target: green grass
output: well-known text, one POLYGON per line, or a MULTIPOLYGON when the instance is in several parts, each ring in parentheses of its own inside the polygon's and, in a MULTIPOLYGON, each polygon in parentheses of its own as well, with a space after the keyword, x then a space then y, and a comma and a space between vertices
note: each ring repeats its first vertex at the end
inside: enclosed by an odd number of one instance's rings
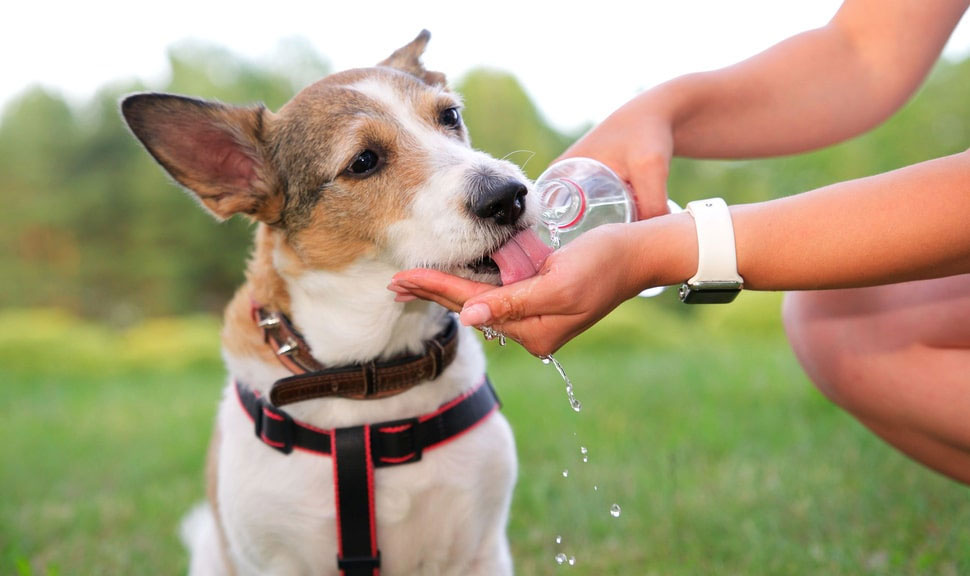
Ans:
MULTIPOLYGON (((953 574, 970 574, 970 491, 905 459, 822 398, 805 379, 779 331, 776 296, 747 294, 732 306, 672 310, 652 301, 632 302, 557 354, 585 407, 579 414, 570 410, 559 374, 512 344, 486 343, 492 377, 517 436, 520 467, 509 530, 518 574, 953 574), (553 558, 559 551, 576 558, 576 566, 558 566, 553 558), (608 513, 613 502, 623 507, 618 519, 608 513), (588 448, 589 462, 581 462, 580 446, 588 448)), ((154 322, 124 333, 86 324, 54 312, 0 313, 0 574, 180 574, 187 561, 176 534, 180 516, 203 495, 202 466, 213 414, 224 377, 218 355, 218 322, 207 317, 154 322)))

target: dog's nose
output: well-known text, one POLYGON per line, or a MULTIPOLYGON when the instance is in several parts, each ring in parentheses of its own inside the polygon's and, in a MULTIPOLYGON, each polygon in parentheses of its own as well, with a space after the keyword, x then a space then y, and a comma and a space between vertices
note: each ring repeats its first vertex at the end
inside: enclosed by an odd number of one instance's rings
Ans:
POLYGON ((510 225, 516 222, 525 209, 525 197, 527 193, 527 187, 521 182, 517 180, 509 180, 503 183, 483 189, 472 202, 470 208, 475 215, 483 219, 491 219, 500 225, 510 225))

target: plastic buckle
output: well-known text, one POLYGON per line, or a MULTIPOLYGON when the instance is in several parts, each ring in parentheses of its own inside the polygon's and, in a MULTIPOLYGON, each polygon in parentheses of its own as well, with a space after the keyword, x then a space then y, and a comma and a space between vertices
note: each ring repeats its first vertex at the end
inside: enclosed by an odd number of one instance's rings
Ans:
POLYGON ((261 398, 258 404, 259 412, 258 417, 254 418, 255 434, 262 442, 284 454, 292 453, 295 437, 294 431, 295 427, 293 419, 285 412, 274 407, 261 398))
POLYGON ((363 571, 372 571, 380 568, 381 562, 381 557, 379 549, 376 556, 369 556, 349 557, 341 558, 338 554, 337 559, 338 569, 344 571, 348 574, 359 574, 363 571))
POLYGON ((420 461, 422 457, 423 445, 418 438, 419 417, 412 418, 385 422, 371 426, 372 451, 375 459, 375 466, 381 467, 420 461))

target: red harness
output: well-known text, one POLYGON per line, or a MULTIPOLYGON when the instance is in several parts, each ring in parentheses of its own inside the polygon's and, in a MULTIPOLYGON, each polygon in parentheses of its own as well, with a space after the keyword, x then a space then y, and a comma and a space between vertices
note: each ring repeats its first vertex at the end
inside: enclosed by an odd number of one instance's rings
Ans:
MULTIPOLYGON (((434 412, 407 419, 325 430, 296 420, 268 399, 236 380, 235 387, 240 405, 253 422, 255 434, 263 443, 286 455, 295 449, 332 458, 337 519, 338 549, 337 564, 344 576, 379 576, 381 559, 377 541, 374 493, 374 468, 405 464, 419 461, 425 451, 439 447, 468 431, 483 421, 500 406, 499 400, 487 377, 483 377, 482 381, 471 391, 441 406, 434 412)), ((441 333, 458 332, 454 318, 449 317, 452 324, 441 333)), ((329 370, 342 371, 347 367, 338 367, 329 370)))

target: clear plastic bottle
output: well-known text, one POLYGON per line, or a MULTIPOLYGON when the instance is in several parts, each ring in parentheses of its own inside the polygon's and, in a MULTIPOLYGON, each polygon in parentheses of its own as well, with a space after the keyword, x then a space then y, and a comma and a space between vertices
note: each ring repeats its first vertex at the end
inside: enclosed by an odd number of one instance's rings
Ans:
MULTIPOLYGON (((547 244, 556 249, 574 239, 582 233, 599 225, 611 223, 629 223, 637 220, 636 206, 632 193, 621 179, 607 166, 591 158, 571 158, 556 163, 547 168, 534 183, 542 208, 538 235, 547 244)), ((651 296, 661 293, 662 287, 644 291, 640 296, 651 296)), ((676 203, 668 201, 670 212, 682 211, 676 203)))
POLYGON ((543 241, 554 248, 567 243, 585 231, 600 225, 610 223, 628 223, 636 220, 636 206, 631 193, 615 173, 608 166, 589 158, 570 158, 554 164, 545 170, 536 181, 535 186, 542 208, 539 234, 543 241))

